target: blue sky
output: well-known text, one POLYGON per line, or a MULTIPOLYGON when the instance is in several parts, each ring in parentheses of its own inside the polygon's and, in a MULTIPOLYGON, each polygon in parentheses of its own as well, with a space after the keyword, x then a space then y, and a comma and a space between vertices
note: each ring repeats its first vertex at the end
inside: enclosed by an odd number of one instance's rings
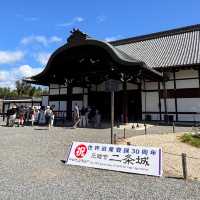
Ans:
POLYGON ((199 0, 135 0, 87 0, 83 1, 51 0, 7 0, 0 2, 0 25, 1 29, 0 34, 0 86, 7 86, 14 87, 16 80, 26 76, 30 76, 39 72, 43 69, 51 53, 60 46, 65 43, 70 31, 74 28, 79 28, 91 36, 103 40, 114 40, 175 28, 200 23, 200 11, 199 13, 200 4, 199 0))

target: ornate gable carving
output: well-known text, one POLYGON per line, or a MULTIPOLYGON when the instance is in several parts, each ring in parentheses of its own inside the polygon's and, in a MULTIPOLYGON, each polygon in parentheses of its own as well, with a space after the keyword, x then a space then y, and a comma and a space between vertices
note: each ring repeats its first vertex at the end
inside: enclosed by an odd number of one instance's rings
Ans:
POLYGON ((71 34, 67 40, 69 46, 73 46, 79 44, 84 41, 89 37, 88 35, 82 32, 78 29, 72 29, 74 30, 70 31, 71 34))

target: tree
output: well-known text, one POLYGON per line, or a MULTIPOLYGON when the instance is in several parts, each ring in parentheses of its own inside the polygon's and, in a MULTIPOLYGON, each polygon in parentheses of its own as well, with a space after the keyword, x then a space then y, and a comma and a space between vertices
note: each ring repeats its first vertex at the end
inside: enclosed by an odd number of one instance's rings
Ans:
POLYGON ((18 81, 20 80, 16 81, 16 88, 18 96, 27 96, 25 95, 29 96, 30 91, 32 88, 31 84, 28 83, 24 81, 18 81))
POLYGON ((16 89, 12 89, 8 87, 0 87, 0 98, 7 97, 11 97, 24 96, 31 97, 36 96, 38 97, 44 95, 48 95, 48 91, 47 88, 41 87, 32 86, 32 85, 23 81, 16 81, 16 89))

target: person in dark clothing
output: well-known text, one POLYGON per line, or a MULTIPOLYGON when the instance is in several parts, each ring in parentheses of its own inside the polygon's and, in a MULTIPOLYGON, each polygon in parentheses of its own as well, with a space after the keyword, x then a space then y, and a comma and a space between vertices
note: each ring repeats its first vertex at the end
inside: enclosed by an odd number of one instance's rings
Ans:
POLYGON ((88 109, 83 106, 80 112, 81 117, 80 115, 80 121, 81 127, 86 127, 86 115, 85 117, 87 110, 88 109))
POLYGON ((20 107, 18 111, 19 122, 19 126, 22 125, 20 126, 24 126, 25 110, 23 105, 21 106, 20 107))

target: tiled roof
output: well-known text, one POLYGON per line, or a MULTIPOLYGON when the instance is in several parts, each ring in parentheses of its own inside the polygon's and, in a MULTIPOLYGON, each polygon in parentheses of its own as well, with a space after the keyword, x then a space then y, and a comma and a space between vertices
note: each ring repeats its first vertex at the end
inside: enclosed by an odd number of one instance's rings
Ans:
POLYGON ((134 59, 139 60, 145 62, 148 67, 157 68, 163 67, 182 66, 187 65, 200 64, 200 25, 196 25, 173 30, 162 32, 152 34, 138 37, 130 38, 123 40, 115 41, 110 43, 118 49, 122 51, 134 59))

